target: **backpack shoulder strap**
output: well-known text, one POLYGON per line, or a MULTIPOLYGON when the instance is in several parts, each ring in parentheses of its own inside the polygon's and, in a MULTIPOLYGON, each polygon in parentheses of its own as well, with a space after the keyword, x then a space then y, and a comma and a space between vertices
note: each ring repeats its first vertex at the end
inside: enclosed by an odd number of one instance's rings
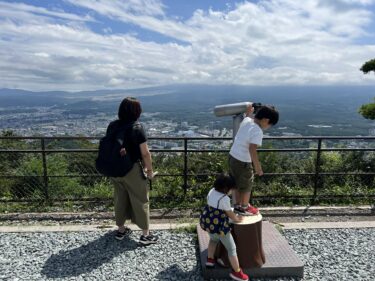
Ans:
POLYGON ((217 209, 219 209, 219 205, 221 200, 226 196, 228 195, 225 194, 221 197, 220 198, 217 203, 217 209))
POLYGON ((125 144, 129 144, 129 143, 133 138, 134 140, 134 130, 132 130, 129 134, 129 129, 132 128, 133 128, 138 125, 140 125, 140 122, 136 121, 135 122, 131 122, 124 125, 118 128, 118 130, 116 134, 117 141, 119 142, 121 146, 125 147, 125 144))

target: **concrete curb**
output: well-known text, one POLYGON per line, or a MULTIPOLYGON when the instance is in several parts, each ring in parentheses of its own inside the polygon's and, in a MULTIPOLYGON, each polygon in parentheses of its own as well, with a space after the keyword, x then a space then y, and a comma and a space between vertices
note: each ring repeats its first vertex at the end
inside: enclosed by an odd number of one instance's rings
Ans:
MULTIPOLYGON (((307 210, 314 211, 321 210, 325 211, 338 210, 356 210, 369 211, 373 209, 374 207, 370 205, 360 205, 358 206, 295 206, 285 207, 281 206, 271 207, 258 207, 262 211, 270 211, 274 212, 281 211, 302 211, 307 210)), ((56 215, 65 216, 76 216, 80 215, 84 216, 103 215, 113 216, 113 211, 108 212, 104 211, 105 212, 41 212, 19 213, 21 212, 13 213, 0 213, 0 217, 12 217, 33 216, 51 216, 56 215)), ((176 213, 189 213, 193 210, 189 209, 170 209, 151 209, 151 215, 166 215, 176 213)))
MULTIPOLYGON (((106 231, 115 230, 118 228, 114 225, 60 225, 52 226, 34 225, 32 226, 0 226, 0 233, 14 233, 37 232, 74 232, 95 231, 106 231)), ((190 226, 192 224, 186 223, 177 224, 175 223, 166 223, 162 224, 150 224, 150 230, 168 230, 181 228, 190 226)), ((132 224, 127 224, 128 227, 133 230, 140 230, 136 225, 132 224)))

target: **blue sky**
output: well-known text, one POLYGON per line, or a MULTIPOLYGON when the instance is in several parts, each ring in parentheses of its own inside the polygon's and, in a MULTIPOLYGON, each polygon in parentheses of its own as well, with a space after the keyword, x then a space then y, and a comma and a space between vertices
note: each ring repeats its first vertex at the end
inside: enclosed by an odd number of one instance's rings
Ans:
POLYGON ((193 83, 218 85, 225 84, 252 85, 375 85, 375 74, 364 75, 358 69, 366 61, 375 57, 375 0, 270 0, 248 1, 195 0, 184 1, 170 0, 94 0, 0 1, 0 87, 34 90, 66 90, 125 89, 160 85, 193 83))

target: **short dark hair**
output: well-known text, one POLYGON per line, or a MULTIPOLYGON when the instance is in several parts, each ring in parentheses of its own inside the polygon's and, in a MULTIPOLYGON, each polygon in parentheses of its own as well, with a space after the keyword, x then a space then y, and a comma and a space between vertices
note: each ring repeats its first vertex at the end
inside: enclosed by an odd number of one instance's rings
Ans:
POLYGON ((140 103, 136 98, 132 97, 125 97, 127 98, 123 99, 119 107, 118 112, 118 116, 119 120, 126 122, 132 122, 138 120, 142 112, 142 109, 140 103))
POLYGON ((255 118, 260 120, 264 118, 265 118, 269 119, 269 123, 272 125, 276 125, 279 119, 279 114, 277 110, 276 110, 274 106, 264 105, 260 107, 260 109, 256 112, 255 117, 255 118))
POLYGON ((235 188, 236 188, 235 180, 234 179, 231 175, 225 173, 221 173, 216 176, 216 181, 215 179, 214 186, 215 190, 216 190, 223 193, 228 193, 230 189, 235 188))

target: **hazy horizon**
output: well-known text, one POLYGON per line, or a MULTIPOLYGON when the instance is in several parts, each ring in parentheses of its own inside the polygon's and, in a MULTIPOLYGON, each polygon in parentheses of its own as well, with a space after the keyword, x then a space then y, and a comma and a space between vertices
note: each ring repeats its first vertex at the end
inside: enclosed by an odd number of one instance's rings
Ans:
POLYGON ((316 89, 357 89, 361 88, 366 89, 375 89, 375 85, 353 85, 349 84, 331 85, 321 85, 317 84, 313 85, 252 85, 230 84, 217 84, 187 83, 182 84, 169 84, 150 86, 142 86, 126 89, 128 88, 106 88, 101 88, 89 90, 85 90, 67 91, 59 89, 47 90, 35 90, 24 88, 12 88, 0 87, 0 94, 6 91, 19 91, 39 93, 56 92, 69 93, 94 92, 102 93, 107 92, 118 92, 123 91, 127 92, 144 90, 149 91, 161 89, 172 89, 185 88, 185 89, 190 87, 195 88, 212 88, 214 87, 219 88, 221 87, 226 88, 235 87, 233 88, 244 89, 299 89, 303 88, 316 89))

